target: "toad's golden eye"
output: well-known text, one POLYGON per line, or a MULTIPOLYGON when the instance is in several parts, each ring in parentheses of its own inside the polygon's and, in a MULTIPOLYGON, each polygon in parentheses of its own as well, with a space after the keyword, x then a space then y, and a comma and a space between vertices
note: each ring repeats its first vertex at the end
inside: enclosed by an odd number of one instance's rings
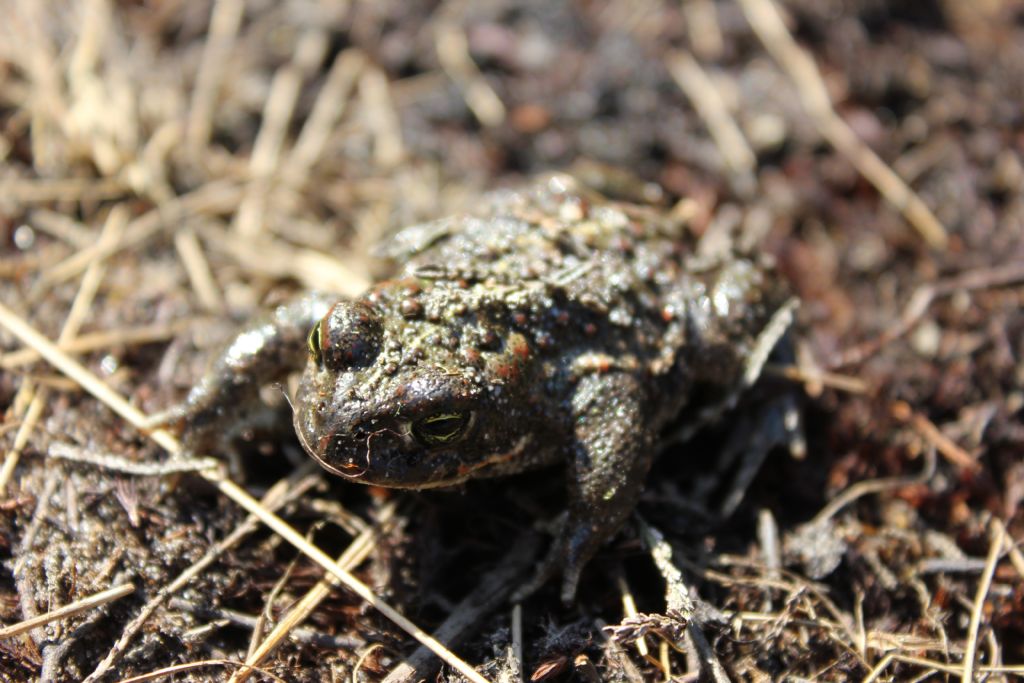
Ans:
POLYGON ((470 412, 456 413, 440 413, 429 416, 414 423, 412 427, 413 434, 420 443, 427 446, 437 446, 452 443, 464 432, 469 423, 470 412))
POLYGON ((312 361, 318 365, 322 364, 323 359, 321 343, 322 335, 322 329, 323 321, 321 320, 312 328, 307 338, 307 347, 312 361))

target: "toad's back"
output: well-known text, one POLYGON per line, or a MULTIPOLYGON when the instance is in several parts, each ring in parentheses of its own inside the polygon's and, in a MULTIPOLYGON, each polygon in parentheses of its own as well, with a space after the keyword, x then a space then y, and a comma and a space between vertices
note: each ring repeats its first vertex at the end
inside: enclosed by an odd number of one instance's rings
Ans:
POLYGON ((670 419, 686 401, 686 383, 702 377, 721 384, 724 389, 733 383, 766 323, 788 297, 786 290, 766 269, 732 253, 721 259, 699 258, 695 253, 695 240, 680 220, 649 207, 610 201, 581 187, 568 175, 545 177, 522 189, 495 192, 485 196, 472 212, 405 229, 386 247, 385 253, 402 265, 403 277, 417 279, 425 286, 406 297, 406 310, 423 310, 428 320, 477 318, 523 333, 538 352, 560 360, 557 378, 572 382, 591 370, 637 372, 647 377, 664 415, 650 422, 670 419))

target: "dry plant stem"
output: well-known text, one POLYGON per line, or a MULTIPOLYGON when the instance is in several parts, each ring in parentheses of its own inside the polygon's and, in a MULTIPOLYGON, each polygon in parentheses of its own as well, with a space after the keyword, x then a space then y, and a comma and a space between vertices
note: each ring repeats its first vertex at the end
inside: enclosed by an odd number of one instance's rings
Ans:
MULTIPOLYGON (((161 587, 132 620, 123 629, 117 641, 91 674, 84 679, 83 683, 93 683, 100 680, 120 658, 129 644, 156 610, 173 595, 186 586, 190 581, 198 576, 225 552, 258 528, 258 521, 251 514, 226 537, 212 547, 198 560, 187 568, 172 581, 161 587)), ((300 479, 297 474, 276 484, 266 493, 263 500, 268 509, 277 509, 314 486, 315 480, 308 477, 300 479)))
POLYGON ((950 462, 959 467, 973 471, 979 470, 980 465, 976 458, 963 449, 943 433, 933 422, 923 415, 912 409, 910 405, 902 401, 897 401, 892 404, 890 411, 893 416, 904 422, 909 422, 915 431, 942 454, 950 462))
POLYGON ((83 200, 96 201, 115 199, 125 195, 128 191, 123 182, 116 178, 102 178, 98 179, 17 179, 0 182, 0 195, 23 205, 64 201, 79 201, 83 200))
MULTIPOLYGON (((862 681, 862 683, 874 683, 892 662, 899 662, 928 669, 924 675, 916 680, 926 680, 929 676, 939 673, 946 673, 952 675, 963 674, 964 669, 962 665, 951 664, 919 657, 889 653, 869 673, 862 681)), ((996 674, 1010 675, 1017 677, 1024 676, 1024 666, 1010 665, 1006 666, 980 666, 975 668, 976 673, 985 675, 996 674)))
POLYGON ((186 142, 189 153, 198 160, 207 147, 212 131, 213 113, 217 99, 218 91, 228 64, 228 57, 240 26, 244 8, 244 0, 218 0, 213 8, 207 39, 202 54, 190 107, 186 142))
POLYGON ((935 450, 927 450, 925 457, 925 464, 920 474, 907 477, 894 477, 866 480, 855 483, 844 490, 821 509, 805 526, 812 526, 824 523, 849 504, 866 495, 927 482, 935 474, 936 465, 935 450))
POLYGON ((31 0, 20 0, 16 3, 12 18, 9 3, 5 15, 5 24, 16 26, 24 52, 21 62, 33 90, 33 94, 28 103, 31 120, 30 135, 31 153, 34 167, 45 172, 52 171, 62 166, 66 152, 64 135, 61 129, 61 122, 66 120, 68 108, 61 85, 62 81, 56 49, 44 28, 46 24, 45 5, 31 0))
POLYGON ((888 165, 860 140, 849 126, 834 110, 825 85, 812 58, 800 48, 786 27, 772 0, 738 0, 748 21, 770 54, 786 70, 796 86, 798 97, 820 132, 839 153, 846 157, 889 203, 899 210, 930 247, 943 250, 948 243, 947 231, 927 206, 888 165))
POLYGON ((1022 579, 1024 579, 1024 555, 1018 547, 1017 543, 1006 531, 1004 523, 998 518, 992 517, 992 523, 1000 527, 1005 539, 1006 552, 1012 564, 1022 579))
POLYGON ((35 230, 49 235, 54 238, 61 241, 75 249, 85 248, 94 242, 94 232, 78 221, 61 213, 47 209, 41 208, 30 211, 27 223, 35 230))
POLYGON ((782 365, 767 363, 764 368, 764 374, 781 377, 796 382, 807 384, 814 383, 848 393, 861 394, 867 393, 869 388, 867 383, 855 377, 831 372, 816 372, 812 374, 800 367, 793 365, 782 365))
POLYGON ((435 34, 435 47, 439 61, 445 72, 457 86, 465 99, 467 105, 482 126, 490 128, 500 126, 505 120, 506 108, 498 96, 488 83, 471 57, 465 31, 452 20, 443 20, 437 23, 435 34))
POLYGON ((658 660, 660 668, 664 673, 664 679, 666 683, 671 683, 673 680, 672 670, 669 652, 669 646, 667 642, 663 640, 659 644, 659 656, 658 660))
MULTIPOLYGON (((93 332, 80 335, 64 343, 58 343, 58 347, 63 351, 70 354, 79 354, 124 345, 139 345, 168 340, 189 328, 198 319, 183 319, 168 323, 160 323, 93 332)), ((40 355, 32 348, 24 348, 0 356, 0 369, 7 370, 15 369, 39 361, 40 355)))
POLYGON ((683 581, 681 572, 673 561, 671 548, 659 531, 640 520, 639 524, 642 537, 660 574, 666 582, 666 606, 669 611, 677 613, 687 619, 686 634, 700 662, 700 671, 715 683, 726 683, 730 680, 713 649, 700 628, 693 620, 694 604, 683 581))
MULTIPOLYGON (((118 681, 118 683, 141 683, 171 677, 175 674, 188 672, 197 669, 210 666, 217 666, 225 668, 233 668, 246 667, 244 663, 225 659, 209 659, 183 664, 174 665, 118 681)), ((260 669, 259 673, 278 683, 289 683, 283 679, 269 671, 260 669)))
POLYGON ((961 291, 968 292, 1016 284, 1024 280, 1024 263, 1012 262, 998 266, 969 270, 954 277, 931 284, 923 285, 914 291, 896 322, 876 338, 856 345, 838 353, 830 364, 832 368, 859 363, 878 350, 909 332, 923 316, 930 306, 937 298, 961 291))
MULTIPOLYGON (((390 605, 374 594, 370 588, 342 568, 321 550, 308 542, 301 534, 279 517, 270 512, 240 487, 217 471, 210 470, 201 474, 225 495, 252 514, 286 540, 339 579, 347 587, 443 660, 475 683, 485 683, 486 679, 390 605)), ((134 426, 143 431, 148 418, 75 360, 63 353, 60 349, 5 306, 0 303, 0 324, 26 344, 38 350, 45 359, 134 426)), ((180 446, 175 438, 166 431, 157 430, 149 433, 149 437, 171 453, 179 452, 180 446)))
POLYGON ((129 595, 135 591, 135 586, 129 582, 97 593, 91 596, 75 601, 57 609, 0 629, 0 639, 14 636, 54 621, 74 616, 86 611, 99 607, 107 603, 129 595))
POLYGON ((689 40, 692 45, 697 56, 707 60, 717 60, 721 55, 724 48, 724 42, 721 29, 718 22, 714 0, 683 0, 682 9, 689 40))
POLYGON ((291 61, 276 72, 264 107, 262 122, 255 141, 249 165, 250 180, 235 219, 234 228, 242 237, 251 238, 262 232, 265 210, 271 185, 271 180, 278 166, 285 139, 303 81, 321 62, 328 46, 327 34, 322 28, 308 29, 300 38, 291 61))
MULTIPOLYGON (((52 471, 47 473, 42 490, 38 495, 31 519, 20 544, 22 550, 31 548, 50 507, 50 501, 60 482, 60 471, 52 471)), ((22 570, 27 559, 26 553, 22 552, 14 563, 13 572, 16 578, 20 580, 22 570)), ((23 611, 30 616, 35 616, 34 603, 32 609, 27 609, 23 602, 23 611)))
POLYGON ((752 191, 756 185, 754 174, 756 158, 715 84, 689 52, 676 50, 666 58, 668 70, 691 104, 704 121, 729 170, 735 177, 740 188, 752 191))
POLYGON ((218 286, 195 231, 191 228, 185 227, 175 232, 174 242, 181 261, 203 310, 209 313, 221 313, 224 309, 224 303, 218 286))
MULTIPOLYGON (((758 515, 757 535, 758 542, 767 572, 767 576, 771 579, 777 580, 781 577, 782 557, 782 551, 777 522, 769 509, 760 509, 758 515)), ((764 590, 764 596, 763 609, 771 611, 773 607, 772 595, 770 590, 764 590)))
MULTIPOLYGON (((222 620, 239 626, 246 629, 256 629, 261 621, 260 617, 230 609, 200 606, 186 600, 172 597, 168 602, 168 606, 172 609, 185 611, 208 620, 222 620)), ((308 627, 298 627, 288 634, 293 641, 312 644, 325 648, 344 649, 353 651, 366 645, 365 641, 356 636, 329 635, 308 627)))
MULTIPOLYGON (((454 643, 462 639, 484 618, 496 609, 507 597, 521 578, 534 564, 540 545, 540 537, 532 532, 526 532, 512 542, 510 550, 489 574, 485 575, 477 586, 459 602, 452 612, 435 631, 435 637, 446 643, 454 643)), ((430 680, 433 670, 431 652, 421 647, 387 675, 382 683, 408 683, 424 679, 430 680)))
MULTIPOLYGON (((947 642, 932 638, 911 638, 879 631, 871 630, 866 633, 866 648, 870 650, 890 650, 894 647, 917 651, 933 651, 948 654, 954 651, 947 642)), ((813 619, 795 618, 787 613, 775 612, 771 613, 749 612, 727 612, 729 617, 740 622, 775 623, 784 622, 790 625, 833 632, 845 636, 844 627, 835 621, 822 618, 813 619)))
POLYGON ((357 80, 366 63, 366 56, 358 49, 349 49, 340 53, 336 58, 317 97, 310 114, 286 160, 282 174, 285 181, 296 182, 303 180, 307 174, 320 158, 334 128, 344 112, 349 98, 357 80))
POLYGON ((402 138, 398 115, 394 107, 390 91, 390 85, 384 72, 375 67, 367 67, 364 71, 359 84, 359 88, 365 116, 374 138, 374 164, 381 169, 391 169, 398 165, 405 157, 405 148, 402 138))
MULTIPOLYGON (((78 291, 58 338, 57 344, 66 344, 76 336, 87 315, 105 271, 102 258, 98 255, 87 268, 78 291)), ((3 465, 0 469, 0 496, 5 492, 29 437, 42 413, 49 392, 46 387, 40 387, 36 391, 17 433, 12 448, 6 455, 3 465)), ((102 249, 113 248, 119 241, 127 220, 127 211, 124 205, 117 205, 109 215, 97 242, 98 254, 102 253, 102 249)), ((30 392, 33 383, 28 382, 26 386, 30 392)))
MULTIPOLYGON (((340 584, 333 575, 327 574, 305 594, 301 600, 292 607, 252 651, 247 657, 245 663, 252 667, 259 666, 295 628, 302 624, 316 608, 340 584)), ((367 557, 382 533, 382 528, 391 522, 396 506, 392 503, 383 509, 376 524, 365 529, 342 553, 336 561, 341 566, 348 570, 354 569, 367 557)), ((240 683, 248 679, 253 669, 238 670, 232 678, 232 683, 240 683)))
MULTIPOLYGON (((626 618, 635 618, 638 613, 636 607, 635 600, 629 587, 623 575, 620 570, 616 578, 616 582, 620 592, 623 609, 626 618)), ((643 657, 649 657, 649 650, 645 639, 642 637, 636 640, 636 647, 639 654, 643 657)))
MULTIPOLYGON (((621 646, 605 632, 607 624, 600 619, 594 620, 598 632, 604 640, 605 656, 619 668, 618 675, 630 683, 641 683, 645 680, 639 670, 621 646)), ((600 680, 600 676, 596 673, 596 668, 587 658, 589 666, 577 667, 576 671, 580 673, 582 678, 587 681, 600 680)), ((693 670, 700 669, 699 665, 694 662, 693 670)), ((692 651, 688 649, 687 654, 688 660, 692 651)))
POLYGON ((281 241, 272 242, 266 239, 240 240, 226 230, 209 229, 206 235, 213 246, 233 258, 250 272, 273 278, 293 278, 303 283, 308 289, 335 292, 344 296, 354 297, 363 293, 369 284, 368 280, 354 272, 332 256, 310 249, 295 248, 281 241), (278 256, 271 261, 265 258, 266 253, 273 253, 278 256))
POLYGON ((515 603, 512 608, 511 619, 511 633, 512 643, 511 652, 516 664, 517 680, 521 681, 525 680, 524 676, 523 661, 523 639, 522 606, 520 603, 515 603))
POLYGON ((1003 550, 1005 529, 1003 525, 993 523, 990 527, 992 537, 988 554, 986 560, 986 567, 982 574, 976 593, 967 636, 967 645, 963 660, 964 664, 962 679, 963 683, 972 683, 976 657, 979 631, 983 615, 984 603, 990 589, 997 562, 1003 550))
POLYGON ((55 443, 50 447, 47 456, 90 465, 110 471, 137 476, 166 476, 188 472, 198 472, 221 466, 221 462, 213 458, 175 458, 169 461, 156 463, 131 461, 111 454, 98 454, 63 443, 55 443))

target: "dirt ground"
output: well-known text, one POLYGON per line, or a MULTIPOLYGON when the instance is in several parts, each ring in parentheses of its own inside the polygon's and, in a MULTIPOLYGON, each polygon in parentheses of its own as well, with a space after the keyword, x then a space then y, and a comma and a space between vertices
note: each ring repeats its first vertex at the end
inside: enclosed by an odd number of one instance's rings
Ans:
MULTIPOLYGON (((431 3, 238 0, 0 0, 0 449, 0 622, 13 626, 115 587, 115 594, 29 630, 0 631, 0 680, 458 680, 468 665, 489 681, 642 680, 829 681, 1010 680, 1024 675, 1024 223, 1024 1, 734 0, 431 3), (552 168, 608 179, 685 218, 696 235, 721 230, 772 255, 799 298, 797 364, 770 368, 763 390, 797 395, 806 436, 804 453, 774 449, 748 485, 736 485, 736 467, 717 467, 731 433, 748 429, 740 414, 659 458, 634 522, 588 566, 576 604, 563 607, 552 584, 515 607, 508 601, 550 541, 541 524, 556 517, 565 498, 558 469, 444 491, 400 493, 342 483, 308 463, 288 425, 245 433, 231 471, 237 483, 421 629, 450 645, 449 663, 418 652, 415 639, 352 591, 323 582, 324 570, 280 534, 249 518, 230 482, 171 460, 168 450, 52 363, 58 347, 145 414, 180 401, 233 327, 255 311, 309 287, 353 295, 380 271, 368 249, 398 227, 467 207, 482 192, 552 168), (281 635, 272 630, 305 603, 308 611, 281 635)), ((269 388, 266 400, 288 411, 279 388, 269 388)))

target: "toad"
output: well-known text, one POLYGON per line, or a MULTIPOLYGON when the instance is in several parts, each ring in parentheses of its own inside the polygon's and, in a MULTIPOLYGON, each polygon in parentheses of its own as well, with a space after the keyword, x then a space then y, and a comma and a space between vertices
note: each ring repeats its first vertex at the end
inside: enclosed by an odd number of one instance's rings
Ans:
POLYGON ((352 482, 407 489, 455 486, 472 478, 502 476, 560 463, 566 468, 567 504, 561 528, 531 587, 561 572, 561 598, 572 601, 583 566, 622 526, 635 507, 660 440, 685 410, 694 424, 716 420, 757 379, 768 356, 784 337, 795 304, 779 277, 754 255, 701 256, 693 235, 666 211, 605 199, 566 175, 551 175, 519 189, 490 193, 468 213, 404 229, 383 248, 400 269, 351 301, 314 293, 279 307, 244 327, 171 417, 177 419, 186 449, 197 453, 217 446, 226 426, 249 410, 260 386, 303 370, 292 404, 295 430, 304 449, 328 471, 352 482))

